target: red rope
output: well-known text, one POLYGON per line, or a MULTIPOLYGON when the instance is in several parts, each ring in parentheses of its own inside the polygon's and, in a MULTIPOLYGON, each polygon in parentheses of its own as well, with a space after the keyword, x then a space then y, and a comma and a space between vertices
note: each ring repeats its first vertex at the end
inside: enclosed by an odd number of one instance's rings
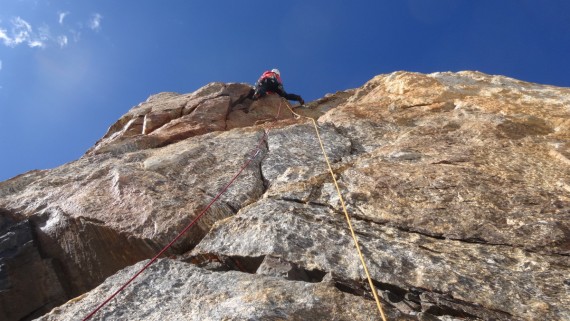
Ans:
POLYGON ((89 319, 94 315, 117 295, 121 292, 145 270, 152 264, 168 249, 181 237, 194 225, 221 196, 234 182, 243 171, 253 160, 257 155, 261 149, 261 145, 267 136, 265 131, 257 146, 248 160, 227 184, 223 188, 218 194, 194 220, 190 223, 167 245, 156 255, 140 270, 115 292, 110 296, 82 320, 84 321, 89 319))

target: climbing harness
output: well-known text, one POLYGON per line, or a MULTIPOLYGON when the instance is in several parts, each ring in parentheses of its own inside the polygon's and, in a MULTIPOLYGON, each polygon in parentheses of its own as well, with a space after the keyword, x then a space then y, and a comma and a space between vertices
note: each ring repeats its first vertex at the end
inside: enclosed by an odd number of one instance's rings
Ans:
POLYGON ((349 228, 357 251, 362 265, 366 275, 373 295, 376 302, 377 307, 379 311, 383 321, 387 321, 386 317, 383 310, 382 305, 380 301, 376 290, 369 272, 359 245, 358 239, 353 228, 350 217, 349 215, 337 181, 333 170, 328 157, 326 153, 322 139, 319 132, 317 122, 313 118, 301 115, 293 111, 293 110, 287 103, 286 106, 296 118, 305 118, 311 120, 317 136, 321 149, 323 155, 327 165, 338 195, 349 228))
POLYGON ((107 304, 117 295, 121 292, 161 256, 166 251, 190 229, 209 209, 227 190, 234 182, 238 177, 253 160, 260 153, 263 141, 267 140, 267 134, 264 130, 264 132, 256 147, 249 158, 241 168, 211 201, 199 215, 191 222, 167 245, 157 254, 142 268, 132 277, 116 291, 84 318, 83 321, 90 319, 93 316, 102 308, 107 304))

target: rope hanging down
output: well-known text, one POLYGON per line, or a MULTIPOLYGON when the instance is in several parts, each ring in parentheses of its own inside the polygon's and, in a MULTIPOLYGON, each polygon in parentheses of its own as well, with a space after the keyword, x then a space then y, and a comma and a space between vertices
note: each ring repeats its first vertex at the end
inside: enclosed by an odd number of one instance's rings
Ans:
POLYGON ((122 291, 151 265, 167 250, 191 228, 208 210, 234 182, 238 177, 260 152, 263 141, 265 141, 267 137, 265 130, 263 135, 247 161, 233 177, 211 201, 201 213, 191 222, 167 245, 157 254, 141 269, 116 291, 84 318, 83 321, 87 320, 94 316, 97 312, 107 304, 117 295, 122 291))
POLYGON ((329 171, 333 181, 342 206, 343 211, 350 230, 357 251, 362 265, 368 280, 373 295, 376 302, 377 307, 379 311, 383 321, 387 321, 386 317, 383 310, 382 305, 379 299, 377 292, 373 283, 366 264, 358 242, 358 239, 353 228, 350 217, 347 211, 346 206, 334 173, 328 157, 324 148, 324 145, 319 132, 317 122, 313 118, 301 115, 293 111, 293 109, 287 105, 286 105, 292 113, 298 118, 300 117, 308 119, 312 121, 321 149, 329 171))
MULTIPOLYGON (((121 292, 141 274, 189 230, 209 209, 234 182, 243 171, 253 160, 261 150, 261 145, 267 137, 267 132, 264 133, 250 157, 247 161, 233 177, 212 200, 200 214, 182 230, 179 234, 132 277, 116 291, 84 318, 83 321, 85 321, 91 318, 121 292)), ((286 105, 293 115, 311 120, 313 124, 322 152, 338 194, 352 237, 370 286, 378 309, 381 315, 383 321, 387 321, 383 309, 370 275, 359 245, 358 240, 352 225, 350 217, 348 214, 345 203, 331 165, 325 150, 323 142, 316 121, 312 118, 304 116, 294 112, 293 109, 286 105)), ((277 118, 281 109, 281 103, 276 117, 277 118)))

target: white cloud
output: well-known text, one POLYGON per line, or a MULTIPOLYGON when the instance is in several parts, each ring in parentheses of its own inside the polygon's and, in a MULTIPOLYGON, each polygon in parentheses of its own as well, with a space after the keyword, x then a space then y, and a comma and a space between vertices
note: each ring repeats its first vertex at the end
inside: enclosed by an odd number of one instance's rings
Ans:
POLYGON ((93 14, 89 22, 89 26, 92 30, 96 31, 100 30, 101 26, 101 21, 103 17, 98 13, 94 13, 96 14, 93 14))
POLYGON ((30 24, 19 16, 13 19, 12 18, 12 22, 15 27, 21 31, 26 32, 31 32, 32 30, 32 28, 30 24))
POLYGON ((60 47, 64 48, 63 47, 67 46, 68 42, 68 37, 64 35, 57 37, 57 41, 60 46, 60 47))
POLYGON ((0 41, 1 39, 3 43, 7 45, 6 43, 10 40, 10 39, 7 34, 7 31, 4 29, 0 29, 0 41))
POLYGON ((60 25, 63 25, 64 21, 64 19, 71 13, 69 12, 59 12, 58 15, 59 18, 58 21, 60 25))
POLYGON ((45 43, 42 42, 38 40, 32 40, 27 43, 30 48, 45 48, 45 43))
POLYGON ((24 43, 33 48, 36 47, 45 47, 45 40, 47 40, 47 36, 42 32, 40 32, 40 35, 36 35, 33 31, 32 25, 20 17, 16 17, 11 20, 11 29, 9 33, 6 29, 0 29, 0 40, 7 46, 12 48, 24 43))
MULTIPOLYGON (((72 42, 76 43, 79 42, 82 34, 85 30, 100 31, 103 17, 100 13, 94 13, 88 16, 88 18, 82 21, 70 21, 68 17, 72 14, 68 11, 58 11, 58 25, 52 20, 51 24, 39 21, 32 24, 19 16, 15 17, 8 21, 4 21, 0 20, 0 44, 12 48, 14 48, 20 45, 25 45, 31 48, 45 48, 49 46, 56 46, 63 48, 67 46, 72 42)), ((72 18, 77 18, 75 14, 72 18)))
POLYGON ((31 37, 32 29, 31 25, 26 21, 20 17, 16 17, 16 18, 12 20, 12 40, 14 45, 19 45, 17 44, 23 43, 27 41, 31 41, 31 37))

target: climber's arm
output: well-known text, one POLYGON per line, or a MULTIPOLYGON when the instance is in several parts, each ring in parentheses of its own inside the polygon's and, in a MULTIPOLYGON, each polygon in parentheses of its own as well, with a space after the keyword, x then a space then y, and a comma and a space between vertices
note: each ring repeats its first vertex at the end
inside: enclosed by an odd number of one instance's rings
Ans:
POLYGON ((280 85, 277 92, 281 97, 283 97, 288 100, 292 100, 297 101, 302 105, 304 105, 304 101, 301 96, 294 94, 285 92, 285 91, 282 85, 280 85))

